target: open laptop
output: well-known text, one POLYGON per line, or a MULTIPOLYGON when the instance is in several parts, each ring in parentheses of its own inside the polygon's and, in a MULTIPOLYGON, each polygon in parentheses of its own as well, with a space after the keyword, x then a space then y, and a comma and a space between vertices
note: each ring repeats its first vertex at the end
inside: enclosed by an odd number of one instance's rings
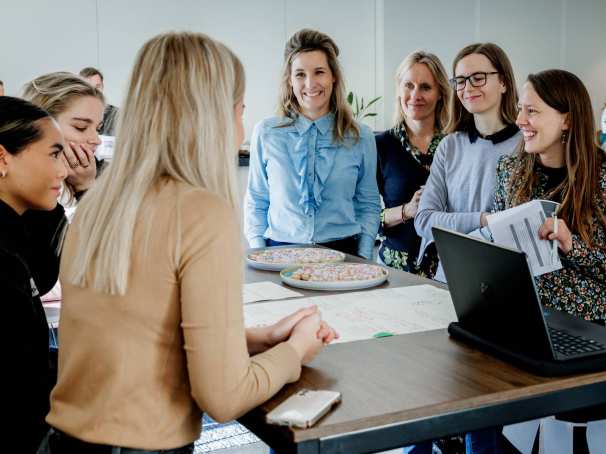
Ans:
MULTIPOLYGON (((437 248, 448 282, 450 292, 459 321, 448 328, 451 335, 476 343, 502 356, 506 356, 518 363, 525 360, 535 364, 581 362, 580 371, 585 371, 606 368, 606 328, 559 311, 544 308, 541 304, 525 253, 435 226, 433 232, 437 248), (600 358, 599 363, 591 362, 593 358, 600 358)), ((575 372, 569 368, 568 372, 575 372)))

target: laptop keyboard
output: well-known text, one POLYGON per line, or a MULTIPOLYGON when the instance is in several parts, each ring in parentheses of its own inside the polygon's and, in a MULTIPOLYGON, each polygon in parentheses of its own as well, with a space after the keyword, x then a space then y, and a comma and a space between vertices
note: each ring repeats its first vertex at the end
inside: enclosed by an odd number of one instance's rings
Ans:
POLYGON ((549 332, 554 349, 559 353, 567 356, 578 355, 603 351, 606 351, 606 346, 592 339, 584 338, 586 337, 572 335, 565 331, 556 329, 549 327, 549 332))

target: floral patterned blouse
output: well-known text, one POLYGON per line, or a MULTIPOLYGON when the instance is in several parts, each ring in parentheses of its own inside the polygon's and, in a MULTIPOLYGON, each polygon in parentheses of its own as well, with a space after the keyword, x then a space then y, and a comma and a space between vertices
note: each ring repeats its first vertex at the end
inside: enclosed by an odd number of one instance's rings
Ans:
MULTIPOLYGON (((594 215, 593 220, 598 227, 595 232, 593 247, 584 242, 577 233, 572 232, 572 249, 566 254, 559 250, 560 258, 564 268, 535 278, 539 295, 543 304, 589 320, 606 320, 606 231, 594 215)), ((498 164, 494 211, 501 211, 512 207, 511 198, 521 183, 516 177, 522 161, 518 155, 502 157, 498 164)), ((553 183, 549 183, 549 176, 542 166, 536 166, 535 171, 538 175, 538 184, 532 195, 532 199, 547 199, 549 188, 553 188, 553 183)), ((602 164, 599 184, 601 193, 595 195, 596 205, 606 214, 606 158, 602 164)))
MULTIPOLYGON (((433 135, 426 154, 410 143, 404 124, 376 135, 378 157, 377 176, 378 186, 386 208, 396 207, 408 202, 416 191, 426 182, 436 149, 444 135, 438 131, 433 135)), ((435 249, 427 251, 420 265, 416 265, 420 246, 420 239, 415 230, 413 221, 409 220, 404 223, 388 228, 384 224, 385 209, 381 215, 380 233, 382 242, 379 251, 379 257, 387 266, 428 277, 433 277, 438 261, 435 249)))

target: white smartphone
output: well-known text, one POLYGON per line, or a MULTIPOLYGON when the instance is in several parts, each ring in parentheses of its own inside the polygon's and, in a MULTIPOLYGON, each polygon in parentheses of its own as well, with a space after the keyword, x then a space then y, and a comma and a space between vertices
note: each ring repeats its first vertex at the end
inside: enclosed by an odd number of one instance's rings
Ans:
POLYGON ((266 422, 270 424, 285 425, 291 427, 304 428, 308 428, 312 426, 336 404, 341 401, 341 393, 336 391, 303 389, 289 397, 266 415, 266 422))

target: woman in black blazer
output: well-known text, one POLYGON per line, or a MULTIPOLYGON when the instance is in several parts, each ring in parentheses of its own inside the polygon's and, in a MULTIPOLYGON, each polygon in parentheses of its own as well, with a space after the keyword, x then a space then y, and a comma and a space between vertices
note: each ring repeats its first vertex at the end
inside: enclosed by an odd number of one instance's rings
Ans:
POLYGON ((377 176, 378 185, 385 207, 381 214, 381 226, 382 242, 379 251, 379 261, 389 266, 413 273, 433 277, 437 263, 437 255, 434 248, 427 251, 422 260, 417 261, 420 244, 420 239, 415 230, 413 220, 416 213, 423 186, 428 177, 435 150, 444 136, 442 130, 448 120, 448 109, 451 91, 444 67, 436 55, 417 50, 403 60, 396 73, 396 104, 393 127, 376 136, 378 157, 377 176))
POLYGON ((49 409, 49 393, 54 380, 49 365, 49 340, 48 327, 40 296, 50 290, 57 281, 59 265, 59 243, 65 223, 64 209, 56 201, 67 171, 60 158, 63 148, 63 137, 55 121, 43 110, 21 99, 9 97, 0 97, 0 275, 1 307, 3 323, 2 330, 3 367, 6 384, 2 407, 8 416, 2 443, 3 452, 35 453, 41 440, 47 429, 44 419, 49 409))

